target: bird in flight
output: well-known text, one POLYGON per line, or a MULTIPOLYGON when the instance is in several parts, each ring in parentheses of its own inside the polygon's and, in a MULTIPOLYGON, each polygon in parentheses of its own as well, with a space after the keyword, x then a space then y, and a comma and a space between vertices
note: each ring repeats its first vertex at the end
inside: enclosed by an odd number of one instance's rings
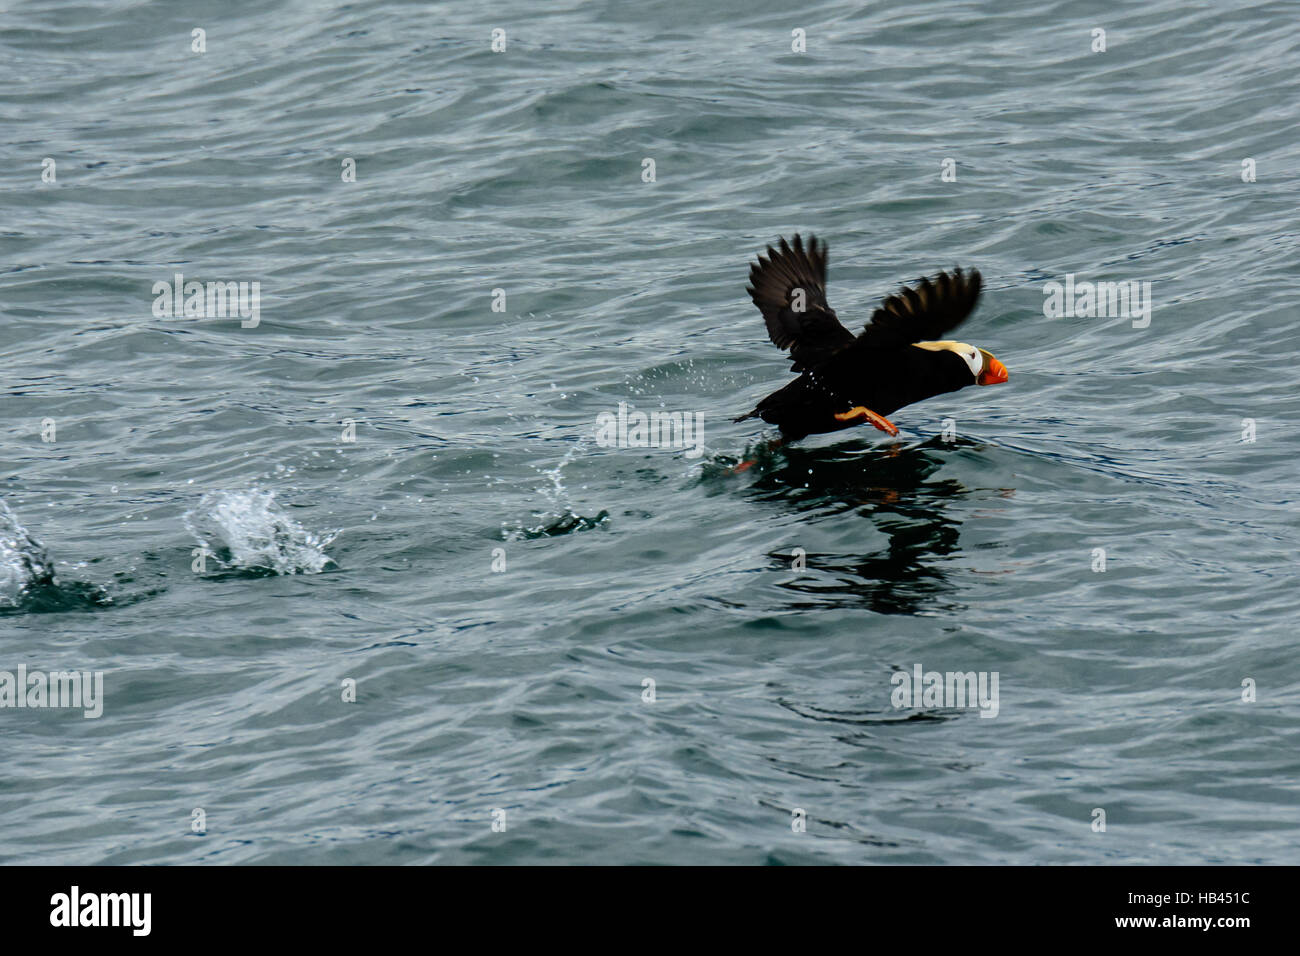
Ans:
POLYGON ((899 430, 886 416, 907 405, 968 386, 1006 383, 1007 367, 986 350, 942 337, 960 325, 976 307, 982 283, 979 271, 958 269, 921 280, 884 300, 857 336, 844 327, 826 300, 827 246, 810 236, 806 247, 797 233, 790 244, 783 237, 751 266, 749 293, 762 314, 772 343, 789 353, 798 378, 761 400, 756 407, 734 421, 757 417, 780 428, 783 444, 816 433, 831 432, 868 422, 893 436, 899 430))

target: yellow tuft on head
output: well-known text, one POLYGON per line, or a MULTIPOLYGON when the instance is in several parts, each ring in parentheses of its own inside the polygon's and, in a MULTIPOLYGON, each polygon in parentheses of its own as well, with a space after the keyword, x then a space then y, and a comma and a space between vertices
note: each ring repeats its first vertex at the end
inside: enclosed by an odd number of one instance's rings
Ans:
POLYGON ((946 350, 960 353, 975 350, 975 348, 969 344, 952 340, 940 340, 938 341, 916 342, 912 344, 916 347, 932 351, 946 350))
POLYGON ((972 377, 977 379, 984 369, 985 362, 983 350, 969 344, 952 340, 932 341, 911 343, 916 347, 930 351, 949 351, 960 357, 971 371, 972 377))

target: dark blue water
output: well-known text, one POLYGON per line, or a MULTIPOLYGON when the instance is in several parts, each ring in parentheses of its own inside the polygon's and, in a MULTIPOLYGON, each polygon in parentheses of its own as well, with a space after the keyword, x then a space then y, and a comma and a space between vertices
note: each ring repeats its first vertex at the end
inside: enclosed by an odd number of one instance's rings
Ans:
POLYGON ((39 3, 0 11, 0 338, 4 400, 0 527, 0 671, 103 673, 102 710, 0 707, 0 861, 12 863, 1296 863, 1300 800, 1296 465, 1300 39, 1293 4, 870 3, 572 4, 39 3), (959 337, 997 354, 1012 377, 898 411, 896 440, 868 428, 808 439, 731 473, 773 430, 730 420, 790 378, 743 289, 752 256, 795 230, 830 242, 830 302, 853 330, 898 283, 959 264, 982 270, 986 294, 959 337), (595 424, 620 406, 701 416, 704 450, 602 446, 595 424), (998 677, 996 707, 894 707, 892 675, 916 668, 998 677), (1151 282, 1149 325, 1118 315, 1045 316, 1048 282, 1151 282), (158 315, 156 285, 189 281, 259 283, 257 315, 158 315))

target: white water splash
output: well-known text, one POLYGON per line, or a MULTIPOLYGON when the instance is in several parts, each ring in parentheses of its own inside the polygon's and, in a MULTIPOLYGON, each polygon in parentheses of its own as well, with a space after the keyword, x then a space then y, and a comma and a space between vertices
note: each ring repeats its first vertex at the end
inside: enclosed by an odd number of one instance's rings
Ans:
POLYGON ((16 607, 21 604, 25 595, 33 585, 54 583, 53 567, 42 545, 33 539, 6 504, 0 500, 0 607, 16 607))
POLYGON ((538 487, 537 491, 548 499, 554 514, 571 512, 568 493, 563 481, 563 469, 585 450, 587 442, 584 436, 575 444, 571 445, 559 462, 552 469, 543 469, 536 465, 532 467, 549 480, 551 485, 538 487))
POLYGON ((324 551, 338 536, 339 530, 317 535, 307 531, 274 501, 275 492, 254 490, 205 493, 197 506, 184 516, 186 526, 219 566, 228 569, 266 569, 278 574, 319 573, 335 563, 324 551))
POLYGON ((534 513, 535 523, 531 527, 519 522, 513 529, 506 522, 502 522, 501 535, 503 540, 526 540, 539 537, 559 535, 600 526, 609 519, 608 511, 602 510, 593 517, 585 517, 573 509, 563 475, 564 468, 585 451, 587 440, 581 437, 565 454, 553 468, 545 469, 536 464, 531 466, 550 483, 537 488, 536 492, 545 498, 549 507, 534 513))

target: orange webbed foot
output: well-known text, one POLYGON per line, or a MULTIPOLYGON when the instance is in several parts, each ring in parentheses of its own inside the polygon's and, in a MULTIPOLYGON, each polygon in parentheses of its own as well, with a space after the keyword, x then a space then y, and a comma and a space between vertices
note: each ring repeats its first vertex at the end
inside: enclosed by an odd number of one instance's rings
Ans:
POLYGON ((834 418, 839 421, 846 422, 861 420, 870 422, 878 429, 896 437, 898 433, 898 428, 886 418, 863 406, 856 406, 847 412, 835 413, 834 418))

